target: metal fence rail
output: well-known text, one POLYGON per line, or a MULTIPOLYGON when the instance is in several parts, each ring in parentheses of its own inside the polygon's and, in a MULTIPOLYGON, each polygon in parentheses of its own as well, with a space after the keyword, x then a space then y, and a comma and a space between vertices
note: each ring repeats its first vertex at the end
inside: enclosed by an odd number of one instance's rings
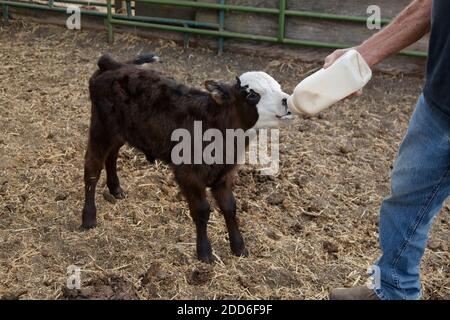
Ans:
MULTIPOLYGON (((126 0, 126 15, 117 14, 117 10, 111 0, 106 0, 106 4, 98 2, 88 2, 77 0, 49 0, 47 5, 43 4, 29 3, 10 0, 0 0, 4 19, 8 20, 8 6, 14 7, 61 12, 66 12, 66 8, 53 6, 55 2, 78 4, 86 4, 106 7, 107 13, 90 10, 81 10, 82 14, 102 17, 106 17, 107 38, 110 43, 114 38, 113 25, 119 25, 148 28, 184 33, 186 43, 190 34, 218 37, 218 51, 222 53, 224 46, 224 38, 246 40, 321 48, 337 49, 352 46, 348 44, 287 38, 285 34, 286 28, 286 17, 293 17, 342 22, 361 23, 366 23, 367 17, 362 17, 332 14, 307 11, 287 10, 287 0, 279 0, 279 8, 270 8, 235 5, 226 4, 226 0, 217 0, 217 3, 210 3, 181 0, 133 0, 137 2, 158 5, 169 5, 177 7, 184 7, 214 10, 218 11, 218 23, 210 23, 191 20, 141 16, 133 15, 132 0, 126 0), (267 36, 236 32, 225 31, 225 13, 231 11, 278 16, 278 29, 277 36, 267 36)), ((399 54, 417 57, 427 57, 426 52, 418 51, 404 51, 399 54)), ((387 24, 389 20, 384 19, 380 23, 387 24)))
MULTIPOLYGON (((50 11, 66 13, 67 11, 65 6, 54 6, 55 2, 85 5, 93 5, 103 7, 107 7, 107 3, 94 2, 90 2, 78 0, 49 0, 47 4, 27 2, 4 0, 0 0, 1 7, 7 9, 3 11, 3 17, 5 21, 8 21, 8 7, 14 7, 38 10, 50 11)), ((127 19, 133 21, 164 23, 184 25, 197 27, 201 27, 217 29, 219 24, 209 23, 205 23, 187 20, 166 18, 151 17, 141 16, 143 17, 136 16, 132 16, 131 11, 135 7, 131 6, 131 1, 127 0, 127 16, 116 14, 112 15, 116 19, 127 19)), ((81 14, 103 17, 106 18, 108 14, 92 10, 80 10, 81 14)))

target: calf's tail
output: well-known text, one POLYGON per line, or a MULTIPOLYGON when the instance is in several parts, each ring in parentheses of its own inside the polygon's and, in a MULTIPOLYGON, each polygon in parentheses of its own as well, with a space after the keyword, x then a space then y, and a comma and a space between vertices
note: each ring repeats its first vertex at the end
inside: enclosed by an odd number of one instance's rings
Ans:
POLYGON ((148 53, 139 55, 134 60, 128 61, 124 63, 116 61, 111 54, 105 52, 100 58, 97 63, 100 70, 101 71, 115 70, 120 68, 128 64, 141 65, 148 63, 158 62, 161 61, 160 57, 153 53, 148 53))

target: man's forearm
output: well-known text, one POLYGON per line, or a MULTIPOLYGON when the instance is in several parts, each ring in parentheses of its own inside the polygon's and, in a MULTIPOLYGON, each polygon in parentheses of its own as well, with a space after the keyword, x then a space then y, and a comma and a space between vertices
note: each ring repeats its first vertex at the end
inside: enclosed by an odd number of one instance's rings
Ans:
POLYGON ((417 41, 430 31, 431 21, 432 0, 415 0, 394 19, 390 24, 358 46, 357 49, 363 56, 371 67, 389 56, 395 54, 417 41))

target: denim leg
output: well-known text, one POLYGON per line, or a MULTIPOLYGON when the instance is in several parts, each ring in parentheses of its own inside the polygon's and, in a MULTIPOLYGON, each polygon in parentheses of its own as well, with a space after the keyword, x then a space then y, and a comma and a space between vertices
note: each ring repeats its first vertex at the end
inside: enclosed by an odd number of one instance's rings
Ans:
POLYGON ((381 288, 374 290, 381 299, 420 299, 420 264, 427 242, 428 234, 434 219, 442 207, 444 201, 450 193, 450 118, 439 110, 427 104, 422 94, 412 117, 405 137, 401 145, 391 178, 391 195, 383 201, 380 211, 380 219, 379 230, 382 255, 376 263, 381 273, 381 288))

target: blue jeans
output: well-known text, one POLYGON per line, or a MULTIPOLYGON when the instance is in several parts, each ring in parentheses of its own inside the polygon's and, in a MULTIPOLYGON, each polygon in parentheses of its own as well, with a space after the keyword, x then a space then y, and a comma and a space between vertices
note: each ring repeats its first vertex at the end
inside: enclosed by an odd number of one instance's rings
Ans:
POLYGON ((391 178, 391 195, 383 201, 380 211, 380 220, 379 229, 382 255, 375 264, 379 269, 381 276, 381 286, 374 291, 380 299, 419 299, 421 294, 420 275, 420 262, 427 244, 428 234, 434 219, 442 207, 444 201, 450 193, 450 117, 435 107, 429 105, 421 94, 409 124, 408 130, 400 147, 391 178))

